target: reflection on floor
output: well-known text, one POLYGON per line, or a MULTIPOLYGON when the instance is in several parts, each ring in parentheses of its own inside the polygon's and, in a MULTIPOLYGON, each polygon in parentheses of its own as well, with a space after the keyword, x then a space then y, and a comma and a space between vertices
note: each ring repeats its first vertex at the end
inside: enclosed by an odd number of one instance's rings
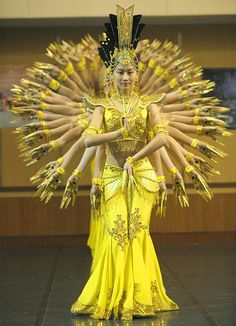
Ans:
POLYGON ((70 305, 77 298, 87 279, 91 260, 88 248, 84 246, 65 248, 36 248, 14 249, 0 249, 0 326, 80 326, 84 325, 99 326, 118 325, 177 326, 181 325, 194 326, 216 325, 231 326, 236 325, 236 246, 222 245, 213 246, 191 245, 166 246, 162 245, 157 247, 157 252, 162 270, 165 285, 168 294, 180 307, 180 311, 170 312, 162 312, 154 318, 137 318, 130 322, 112 321, 102 321, 91 319, 86 316, 78 317, 72 317, 69 312, 70 305))

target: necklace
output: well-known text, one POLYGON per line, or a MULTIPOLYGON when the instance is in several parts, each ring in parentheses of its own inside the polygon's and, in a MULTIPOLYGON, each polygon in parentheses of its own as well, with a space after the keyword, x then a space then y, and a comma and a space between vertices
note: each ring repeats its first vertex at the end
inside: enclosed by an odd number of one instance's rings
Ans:
POLYGON ((133 96, 129 96, 114 94, 111 98, 111 100, 115 106, 118 111, 121 112, 117 107, 117 105, 114 101, 114 100, 120 103, 122 106, 122 116, 125 117, 129 116, 133 111, 134 108, 137 103, 138 102, 134 100, 137 100, 137 94, 133 94, 133 96))

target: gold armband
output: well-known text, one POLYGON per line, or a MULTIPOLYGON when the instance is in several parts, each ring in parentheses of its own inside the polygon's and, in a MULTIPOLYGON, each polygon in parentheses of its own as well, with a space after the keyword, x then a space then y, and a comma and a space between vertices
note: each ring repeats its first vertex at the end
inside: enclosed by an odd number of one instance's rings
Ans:
POLYGON ((191 161, 193 159, 194 155, 193 153, 189 152, 187 152, 186 155, 186 159, 187 161, 191 161))
POLYGON ((166 180, 165 181, 165 176, 163 175, 161 176, 157 176, 157 182, 161 183, 159 182, 165 182, 166 180))
POLYGON ((156 126, 155 124, 152 128, 153 134, 155 137, 156 135, 157 134, 162 132, 167 134, 168 132, 166 128, 166 125, 164 124, 158 124, 156 126))
POLYGON ((49 143, 51 146, 53 150, 57 150, 58 149, 58 145, 56 141, 54 140, 50 141, 49 143))
POLYGON ((131 165, 136 163, 136 162, 133 157, 130 156, 126 158, 126 162, 130 163, 131 165))
POLYGON ((128 130, 124 127, 120 128, 119 130, 121 134, 122 138, 127 138, 129 134, 128 130))
POLYGON ((57 160, 57 163, 61 165, 64 161, 64 158, 63 157, 59 157, 57 160))
POLYGON ((156 65, 156 60, 152 59, 150 59, 148 63, 148 67, 152 69, 154 69, 156 65))
POLYGON ((194 125, 198 125, 199 123, 199 117, 197 116, 196 115, 193 119, 193 123, 194 125))
POLYGON ((169 168, 169 172, 172 174, 170 175, 174 175, 178 173, 178 169, 174 166, 170 169, 169 168))
POLYGON ((177 78, 174 78, 168 82, 168 87, 169 85, 170 89, 174 89, 177 85, 178 87, 178 82, 177 78))
POLYGON ((86 65, 86 60, 84 56, 82 59, 82 60, 77 63, 77 67, 79 71, 83 71, 84 70, 86 65))
POLYGON ((158 77, 160 77, 163 73, 165 71, 161 66, 157 66, 154 71, 154 74, 158 77))
POLYGON ((202 135, 203 130, 203 126, 198 126, 197 125, 196 130, 197 135, 202 135))
POLYGON ((102 186, 102 179, 100 178, 92 178, 92 183, 93 185, 97 185, 102 186))
POLYGON ((138 70, 141 72, 145 71, 147 65, 145 63, 139 62, 138 65, 138 70))
POLYGON ((196 169, 191 165, 187 165, 189 166, 186 166, 184 170, 185 170, 185 172, 189 174, 190 173, 196 169))
POLYGON ((80 170, 76 169, 72 172, 72 175, 76 176, 77 178, 81 178, 82 176, 82 172, 80 170))
POLYGON ((45 118, 45 114, 43 112, 39 111, 37 113, 37 119, 39 120, 43 120, 45 118))
POLYGON ((198 144, 199 144, 199 140, 197 139, 193 139, 191 143, 191 147, 196 148, 197 148, 198 144))
POLYGON ((56 169, 56 173, 57 171, 60 175, 64 175, 66 173, 65 169, 61 167, 57 167, 56 169))
POLYGON ((200 116, 200 108, 196 108, 194 111, 194 113, 196 116, 200 116))
POLYGON ((68 75, 69 75, 73 74, 74 70, 74 69, 73 65, 70 61, 64 69, 65 73, 68 75))
POLYGON ((190 101, 185 101, 184 106, 185 104, 185 109, 189 110, 190 108, 190 101))
POLYGON ((46 102, 41 102, 41 108, 42 110, 46 110, 47 104, 46 102))
POLYGON ((60 85, 60 84, 57 80, 53 79, 52 78, 48 85, 52 90, 57 91, 59 89, 60 85))
POLYGON ((171 78, 171 75, 169 71, 167 70, 165 70, 162 76, 163 79, 167 81, 171 78))
POLYGON ((66 81, 68 78, 68 77, 64 71, 62 70, 61 69, 58 76, 58 80, 62 82, 66 81))

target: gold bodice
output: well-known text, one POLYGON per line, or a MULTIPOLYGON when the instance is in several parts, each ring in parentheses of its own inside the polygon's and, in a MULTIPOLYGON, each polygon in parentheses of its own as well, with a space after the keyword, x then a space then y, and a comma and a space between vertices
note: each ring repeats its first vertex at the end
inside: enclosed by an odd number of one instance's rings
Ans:
POLYGON ((112 155, 116 160, 116 161, 122 163, 130 155, 132 155, 144 147, 147 142, 148 138, 148 106, 152 103, 156 103, 161 106, 165 98, 163 94, 158 94, 153 96, 140 96, 136 102, 134 106, 130 112, 126 113, 119 111, 115 106, 114 102, 109 98, 92 98, 90 97, 86 98, 86 106, 93 110, 95 107, 100 106, 104 108, 103 124, 102 129, 104 133, 106 133, 117 130, 123 127, 123 119, 127 117, 130 128, 129 136, 125 138, 120 138, 116 140, 108 142, 106 148, 106 153, 112 155))

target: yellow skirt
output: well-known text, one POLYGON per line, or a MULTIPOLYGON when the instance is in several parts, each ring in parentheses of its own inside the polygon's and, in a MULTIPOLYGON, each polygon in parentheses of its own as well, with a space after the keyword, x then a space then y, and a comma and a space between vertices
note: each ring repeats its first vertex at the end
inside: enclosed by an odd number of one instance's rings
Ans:
POLYGON ((106 164, 103 175, 103 195, 99 212, 93 213, 90 236, 88 243, 92 250, 93 258, 90 277, 81 294, 71 308, 73 315, 88 314, 94 318, 100 319, 119 318, 125 320, 130 320, 135 316, 152 316, 161 311, 177 310, 178 306, 167 296, 163 283, 160 268, 149 232, 149 226, 152 208, 156 202, 158 190, 157 177, 148 159, 143 159, 134 165, 133 178, 129 178, 122 168, 106 164))

